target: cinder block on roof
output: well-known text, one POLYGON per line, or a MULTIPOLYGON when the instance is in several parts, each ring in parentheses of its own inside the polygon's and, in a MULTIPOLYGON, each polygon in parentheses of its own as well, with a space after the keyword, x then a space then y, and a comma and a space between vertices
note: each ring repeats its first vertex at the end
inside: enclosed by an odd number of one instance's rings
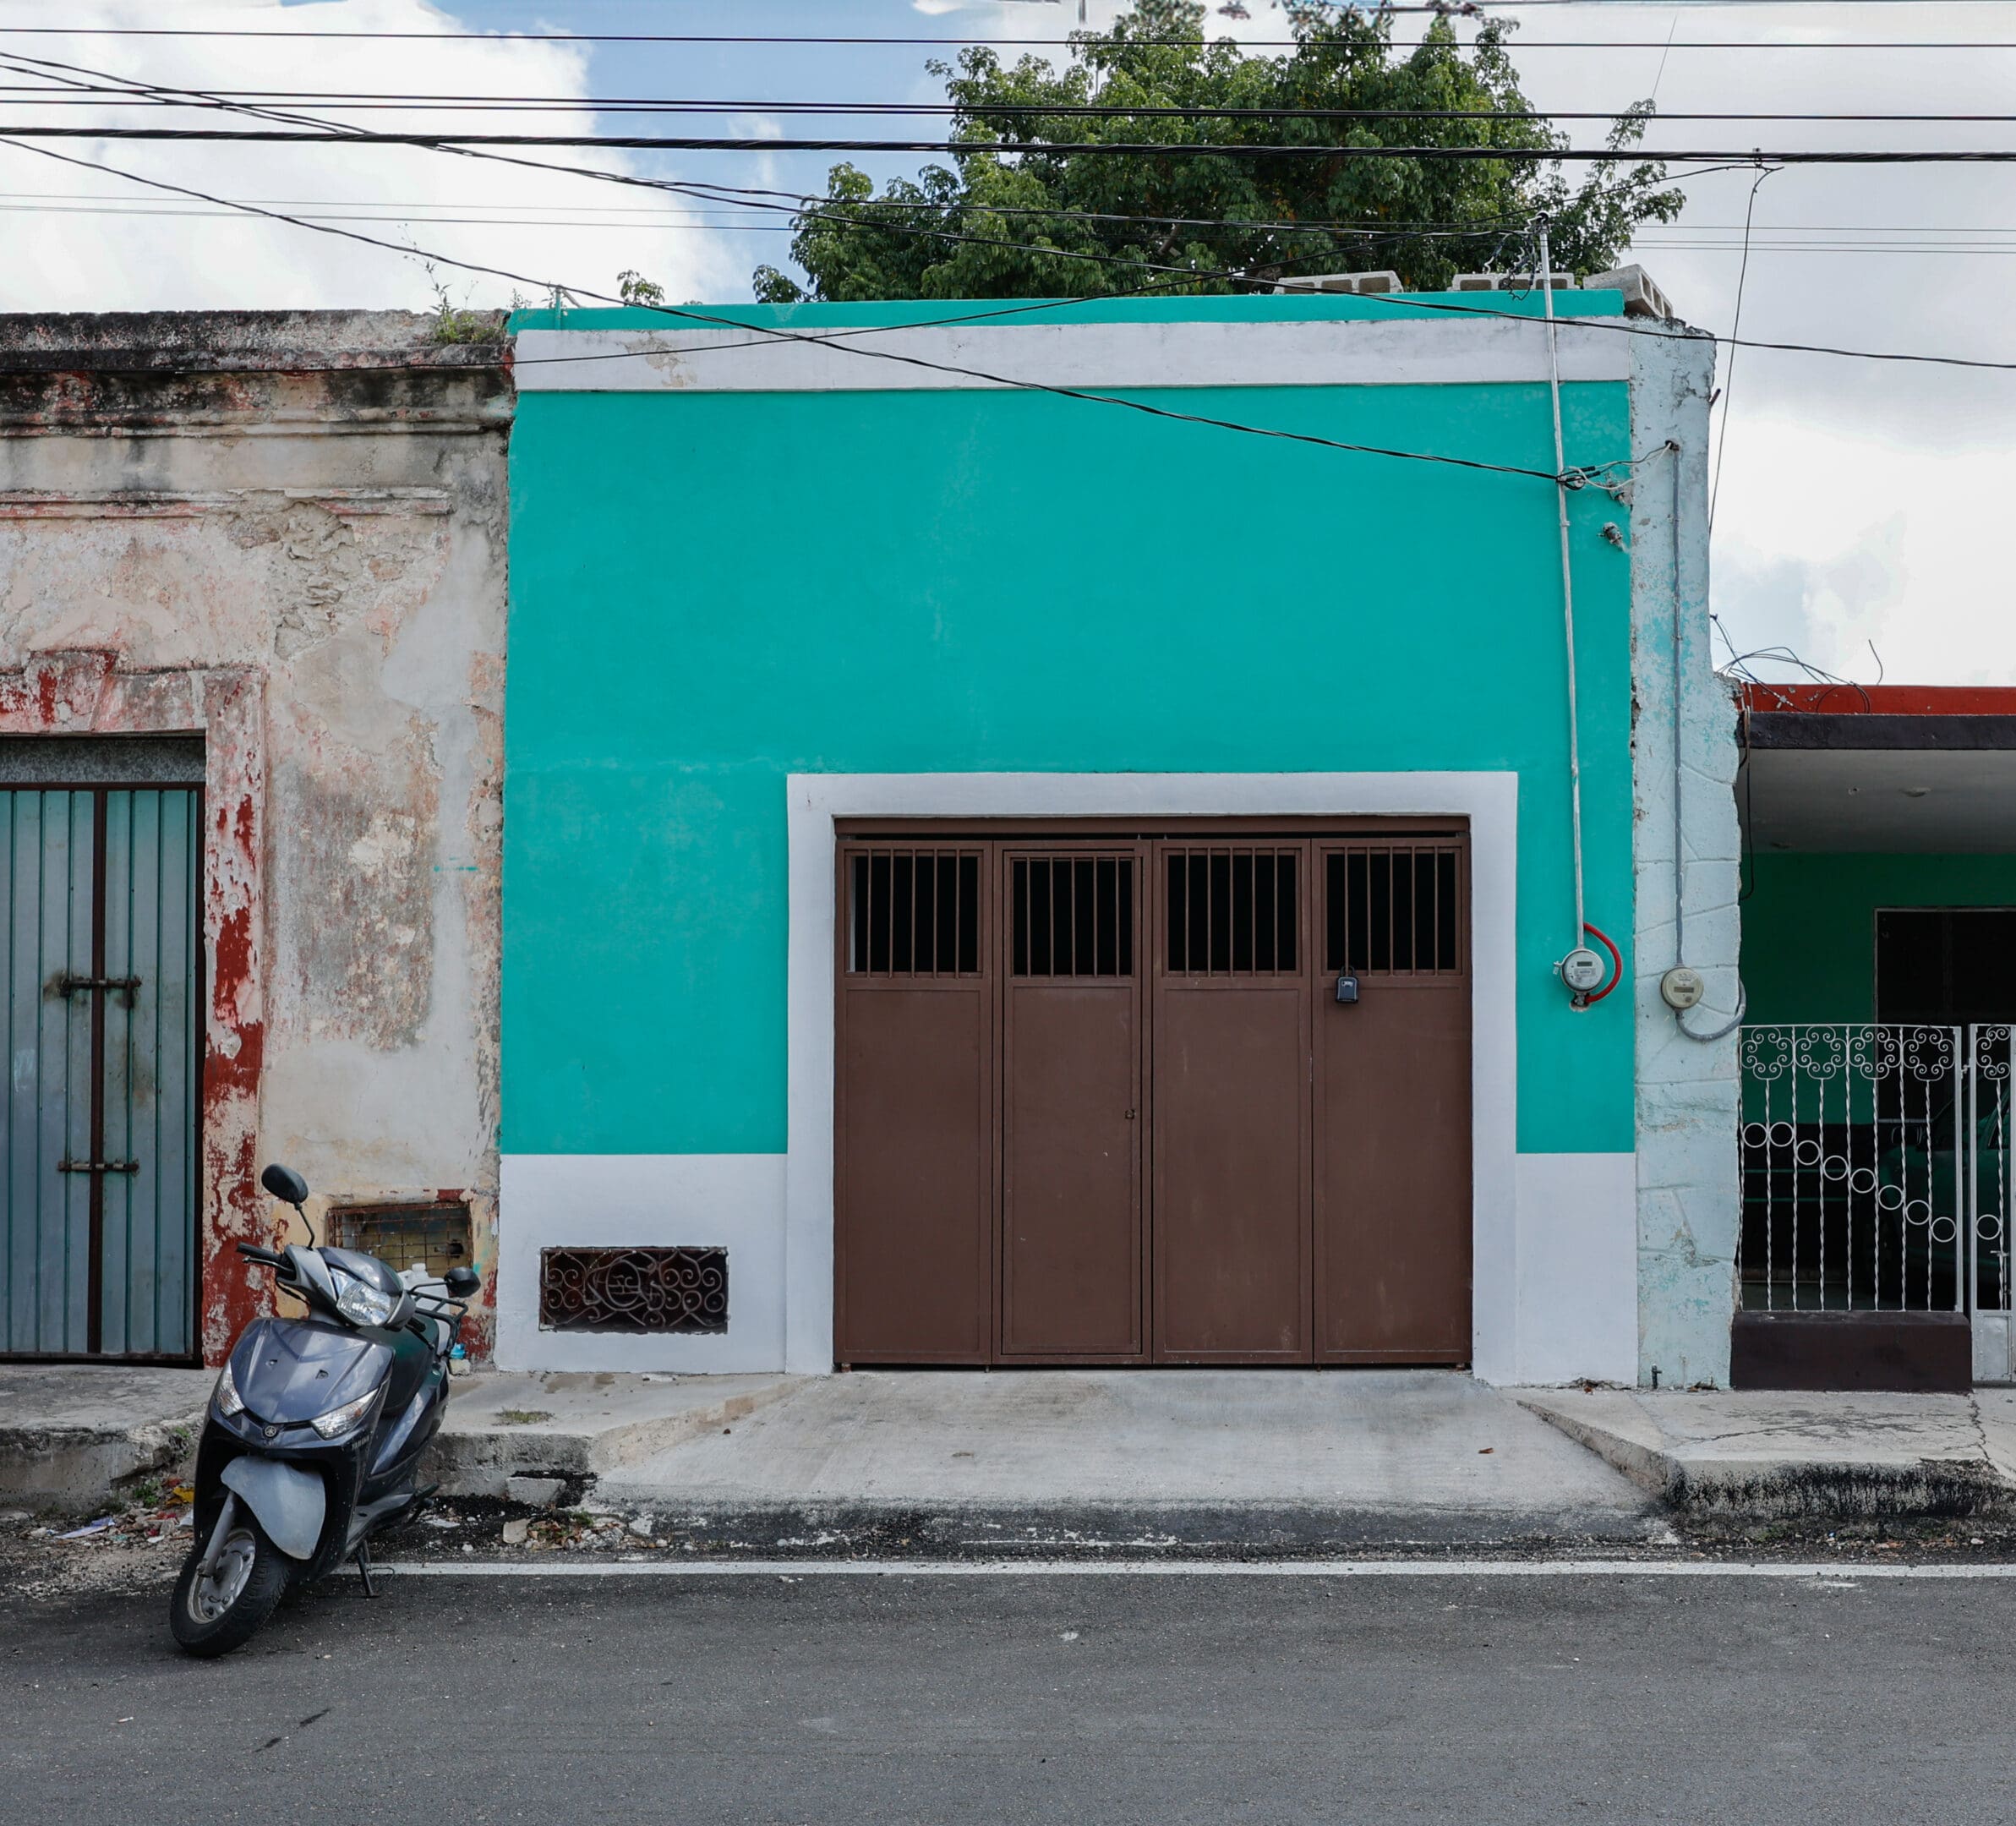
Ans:
POLYGON ((1276 293, 1309 292, 1358 294, 1397 293, 1404 289, 1398 274, 1388 269, 1357 272, 1344 272, 1297 276, 1281 279, 1273 287, 1276 293))
POLYGON ((1584 282, 1584 289, 1615 289, 1624 292, 1626 315, 1674 320, 1677 315, 1667 297, 1641 265, 1631 264, 1591 276, 1584 282))

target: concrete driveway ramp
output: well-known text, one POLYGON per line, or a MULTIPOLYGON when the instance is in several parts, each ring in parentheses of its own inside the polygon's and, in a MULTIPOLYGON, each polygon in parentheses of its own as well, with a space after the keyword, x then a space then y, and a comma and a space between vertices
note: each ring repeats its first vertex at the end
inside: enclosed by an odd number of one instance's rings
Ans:
POLYGON ((998 1551, 1011 1546, 1196 1544, 1278 1551, 1389 1542, 1467 1542, 1576 1536, 1643 1539, 1656 1506, 1642 1489, 1498 1392, 1459 1373, 1434 1370, 1063 1370, 864 1372, 811 1380, 729 1430, 714 1430, 604 1477, 598 1501, 656 1511, 740 1540, 799 1547, 908 1528, 910 1545, 998 1551))

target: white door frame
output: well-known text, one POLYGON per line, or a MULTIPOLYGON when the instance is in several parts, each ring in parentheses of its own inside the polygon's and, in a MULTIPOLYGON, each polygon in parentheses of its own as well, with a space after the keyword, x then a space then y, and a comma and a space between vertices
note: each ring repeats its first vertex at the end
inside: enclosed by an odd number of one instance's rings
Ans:
POLYGON ((836 820, 870 817, 986 819, 1016 817, 1292 816, 1467 818, 1470 828, 1472 1003, 1473 1369, 1484 1380, 1513 1380, 1518 1359, 1516 901, 1518 775, 1510 771, 1270 774, 793 774, 787 779, 789 868, 788 1131, 784 1248, 784 1368, 797 1373, 825 1373, 833 1363, 836 820))

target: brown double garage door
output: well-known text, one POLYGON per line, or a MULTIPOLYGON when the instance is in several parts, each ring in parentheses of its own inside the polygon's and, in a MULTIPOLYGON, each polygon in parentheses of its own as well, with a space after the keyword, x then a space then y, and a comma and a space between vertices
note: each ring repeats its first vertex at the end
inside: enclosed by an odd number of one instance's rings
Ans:
POLYGON ((1252 826, 843 828, 838 863, 836 1358, 844 1364, 1462 1364, 1470 1358, 1470 977, 1467 843, 1460 826, 1355 827, 1252 826))

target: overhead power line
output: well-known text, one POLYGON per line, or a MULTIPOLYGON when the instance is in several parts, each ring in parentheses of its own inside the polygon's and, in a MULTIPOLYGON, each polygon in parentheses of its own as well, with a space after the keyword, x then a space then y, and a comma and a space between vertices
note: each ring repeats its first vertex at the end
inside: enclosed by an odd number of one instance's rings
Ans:
MULTIPOLYGON (((1558 487, 1565 479, 1582 486, 1590 479, 1591 472, 1577 471, 1571 477, 1539 469, 1456 456, 1372 446, 1178 411, 1128 398, 1012 377, 890 350, 757 325, 686 307, 642 303, 582 287, 558 286, 549 280, 409 247, 347 228, 270 211, 41 146, 2 141, 46 157, 114 175, 153 188, 369 245, 552 292, 564 292, 610 305, 626 305, 675 320, 751 332, 755 339, 835 347, 848 353, 986 381, 1005 387, 1113 407, 1157 418, 1361 454, 1539 479, 1558 487)), ((1603 471, 1626 467, 1623 461, 1598 466, 1603 471)))
MULTIPOLYGON (((1629 112, 1625 107, 1587 110, 1190 107, 1167 105, 1012 105, 704 98, 583 97, 346 91, 216 89, 199 92, 218 101, 288 107, 306 106, 345 112, 369 111, 634 113, 690 115, 1013 118, 1113 120, 1354 121, 1614 122, 1629 112)), ((1775 111, 1662 112, 1656 118, 1663 124, 1676 122, 1892 124, 2007 124, 2016 122, 2016 112, 1775 111)), ((85 91, 51 90, 46 85, 0 85, 8 107, 118 107, 199 106, 165 96, 154 86, 107 86, 85 91)))
MULTIPOLYGON (((549 291, 556 290, 615 305, 627 302, 582 287, 555 287, 550 282, 360 233, 340 227, 311 222, 287 214, 190 189, 41 146, 2 140, 19 150, 251 216, 338 236, 401 254, 549 291)), ((1857 349, 1844 347, 1729 336, 1698 330, 1695 332, 1720 345, 1896 364, 1929 365, 1975 370, 2016 373, 2016 361, 1912 352, 1857 349)), ((906 325, 887 325, 815 335, 784 331, 687 308, 648 305, 634 307, 672 318, 754 332, 747 347, 763 341, 841 343, 844 337, 886 334, 969 319, 937 319, 906 325)), ((1303 435, 1267 430, 1159 411, 1139 402, 1020 382, 883 351, 862 351, 908 362, 1042 391, 1098 399, 1165 416, 1220 424, 1343 448, 1358 448, 1303 435)), ((1363 294, 1367 301, 1415 312, 1444 313, 1532 321, 1531 314, 1411 295, 1363 294)), ((1622 318, 1579 317, 1574 320, 1577 331, 1664 336, 1671 331, 1642 328, 1622 318)), ((1086 300, 1067 298, 1035 301, 975 316, 1003 316, 1044 310, 1086 300)), ((1418 452, 1372 452, 1478 467, 1470 460, 1424 456, 1418 452)), ((1145 286, 1137 293, 1163 288, 1145 286)))
MULTIPOLYGON (((329 29, 0 26, 0 36, 167 39, 445 41, 501 46, 516 43, 651 44, 766 47, 784 46, 922 47, 955 50, 969 46, 1008 50, 1071 48, 1072 38, 961 36, 934 35, 795 35, 615 33, 507 31, 402 31, 329 29)), ((2016 40, 1892 38, 1766 41, 1738 39, 1672 40, 1670 49, 1770 52, 2016 50, 2016 40)), ((1518 50, 1667 50, 1665 39, 1532 39, 1519 40, 1518 50)), ((1241 50, 1292 50, 1298 48, 1365 48, 1363 40, 1237 37, 1241 50)), ((1130 46, 1178 47, 1199 46, 1199 38, 1133 38, 1130 46)), ((1392 48, 1411 52, 1413 41, 1401 40, 1392 48)), ((1201 41, 1209 45, 1233 35, 1226 33, 1201 41)), ((1673 6, 1676 0, 1658 0, 1662 6, 1673 6)))
POLYGON ((201 143, 336 144, 423 147, 544 146, 620 150, 827 151, 962 154, 992 152, 1011 156, 1203 156, 1602 162, 1874 165, 2016 162, 2016 149, 1711 150, 1383 145, 1354 145, 1194 142, 1016 142, 682 136, 501 134, 230 128, 64 127, 0 123, 0 135, 15 141, 59 139, 201 143))

